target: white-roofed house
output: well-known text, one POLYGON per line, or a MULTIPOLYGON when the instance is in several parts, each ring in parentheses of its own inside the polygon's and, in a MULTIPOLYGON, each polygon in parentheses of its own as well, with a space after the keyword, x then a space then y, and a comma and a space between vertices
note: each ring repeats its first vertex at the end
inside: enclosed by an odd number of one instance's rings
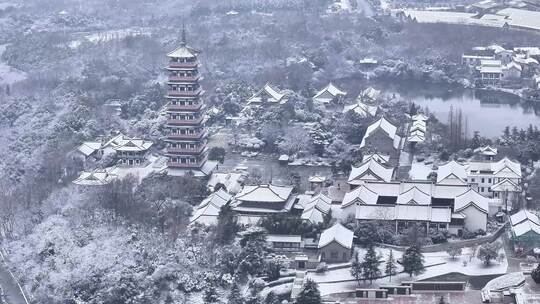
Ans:
POLYGON ((302 239, 300 235, 281 235, 269 234, 266 239, 268 243, 275 251, 282 252, 300 252, 302 244, 302 239))
POLYGON ((503 77, 502 79, 506 81, 516 81, 521 79, 522 73, 522 66, 517 63, 513 61, 503 67, 503 77))
POLYGON ((221 210, 221 208, 230 202, 233 196, 222 189, 219 190, 211 194, 200 203, 194 211, 190 219, 190 224, 198 223, 206 225, 212 225, 217 223, 219 214, 221 210))
POLYGON ((115 153, 120 165, 137 166, 144 165, 146 162, 148 153, 153 144, 153 142, 139 138, 133 137, 129 137, 121 133, 120 133, 102 145, 103 154, 115 153))
POLYGON ((529 211, 525 210, 521 210, 515 214, 510 216, 510 223, 511 229, 510 234, 511 238, 514 243, 515 250, 520 251, 524 251, 540 247, 540 220, 537 215, 529 211))
POLYGON ((372 87, 368 87, 361 92, 357 98, 358 103, 362 103, 374 105, 377 105, 380 97, 381 95, 381 91, 376 89, 372 87))
POLYGON ((368 154, 363 155, 362 163, 364 163, 372 159, 373 159, 382 164, 386 164, 389 162, 390 156, 388 155, 381 154, 377 152, 376 153, 368 154))
POLYGON ((339 88, 332 83, 330 82, 329 84, 318 92, 316 94, 313 98, 314 101, 317 102, 327 105, 333 102, 338 102, 342 99, 347 95, 347 92, 339 88))
POLYGON ((325 217, 330 213, 332 201, 329 197, 323 194, 318 194, 310 200, 310 201, 304 209, 301 216, 301 219, 306 220, 314 224, 322 223, 325 217))
POLYGON ((348 180, 348 184, 353 188, 361 184, 365 181, 384 181, 388 182, 391 181, 394 171, 394 167, 389 167, 381 163, 374 158, 370 158, 370 159, 363 163, 358 167, 352 167, 348 180))
POLYGON ((489 146, 481 147, 480 147, 474 150, 474 152, 478 154, 483 156, 486 159, 484 160, 491 161, 498 153, 498 149, 496 148, 494 148, 488 145, 489 146))
POLYGON ((489 207, 488 199, 474 190, 470 188, 468 191, 456 197, 454 201, 454 213, 459 213, 463 219, 461 220, 456 217, 453 218, 452 225, 456 224, 456 226, 462 226, 470 231, 475 231, 480 229, 486 232, 489 207))
POLYGON ((515 194, 521 191, 520 185, 522 176, 520 163, 511 160, 506 157, 496 162, 476 161, 471 162, 466 166, 468 183, 481 194, 491 198, 502 199, 507 192, 509 195, 508 199, 511 203, 515 198, 515 194))
POLYGON ((482 83, 488 85, 497 85, 500 81, 503 76, 503 68, 501 60, 482 60, 479 68, 478 69, 482 83))
POLYGON ((465 167, 453 160, 446 164, 439 166, 437 172, 437 184, 454 185, 467 185, 467 173, 465 167))
POLYGON ((319 239, 318 248, 320 256, 320 260, 323 262, 332 263, 336 263, 347 262, 351 259, 353 251, 353 243, 354 233, 339 223, 338 223, 322 232, 319 239))
POLYGON ((293 193, 293 186, 280 186, 269 184, 262 184, 260 185, 248 185, 244 186, 241 192, 235 195, 232 205, 233 209, 239 216, 239 221, 244 222, 242 217, 250 218, 249 222, 253 223, 262 216, 271 214, 289 212, 295 202, 296 197, 293 193))
POLYGON ((287 93, 283 92, 277 88, 268 83, 263 86, 264 87, 247 100, 248 104, 255 105, 263 105, 282 104, 287 101, 287 93))
POLYGON ((412 118, 413 121, 420 121, 427 122, 429 119, 429 117, 422 113, 419 113, 412 116, 412 118))
POLYGON ((359 115, 359 116, 364 118, 373 117, 378 113, 379 107, 376 105, 369 105, 365 103, 361 102, 357 102, 357 103, 350 105, 348 105, 344 107, 342 112, 345 113, 352 111, 359 115))
POLYGON ((77 147, 76 152, 85 160, 91 157, 97 158, 101 157, 103 151, 101 150, 102 146, 102 142, 100 141, 86 141, 81 144, 81 145, 77 147))
POLYGON ((310 190, 313 191, 320 189, 321 189, 324 187, 327 180, 327 178, 326 176, 318 175, 319 174, 315 175, 309 176, 308 180, 310 185, 310 190))
POLYGON ((92 171, 83 171, 77 179, 73 180, 74 184, 82 186, 102 186, 111 183, 114 179, 118 178, 118 176, 107 171, 102 169, 97 169, 92 171))
POLYGON ((376 205, 379 197, 377 193, 367 188, 362 185, 358 187, 353 190, 346 193, 341 204, 341 218, 344 220, 351 216, 356 214, 356 207, 359 205, 376 205))
POLYGON ((398 150, 401 146, 401 137, 397 133, 397 127, 392 124, 386 118, 382 117, 380 119, 368 126, 368 127, 360 145, 360 148, 367 149, 372 149, 380 153, 390 155, 396 155, 398 150))

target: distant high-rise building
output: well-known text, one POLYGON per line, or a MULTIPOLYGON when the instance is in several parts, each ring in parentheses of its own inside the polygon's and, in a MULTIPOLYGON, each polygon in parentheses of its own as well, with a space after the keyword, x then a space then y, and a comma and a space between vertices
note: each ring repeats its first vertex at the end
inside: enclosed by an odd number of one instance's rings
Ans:
POLYGON ((204 175, 209 174, 213 168, 207 168, 207 133, 205 129, 204 105, 202 98, 204 92, 199 83, 200 78, 198 57, 199 51, 187 45, 185 29, 182 30, 182 40, 179 47, 167 55, 170 60, 166 69, 168 74, 167 89, 167 124, 168 134, 166 139, 167 143, 168 169, 169 173, 192 171, 196 174, 200 172, 204 175))

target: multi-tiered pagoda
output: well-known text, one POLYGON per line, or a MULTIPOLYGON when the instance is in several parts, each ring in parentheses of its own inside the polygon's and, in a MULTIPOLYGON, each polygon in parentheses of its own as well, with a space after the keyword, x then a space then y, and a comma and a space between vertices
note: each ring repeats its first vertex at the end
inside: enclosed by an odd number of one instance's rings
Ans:
POLYGON ((203 91, 199 83, 199 65, 197 56, 200 52, 186 45, 186 33, 183 29, 180 47, 167 55, 170 60, 166 69, 168 73, 167 92, 167 123, 168 133, 167 140, 168 172, 172 174, 190 171, 205 175, 209 174, 210 169, 207 164, 207 133, 205 129, 204 107, 202 99, 203 91))

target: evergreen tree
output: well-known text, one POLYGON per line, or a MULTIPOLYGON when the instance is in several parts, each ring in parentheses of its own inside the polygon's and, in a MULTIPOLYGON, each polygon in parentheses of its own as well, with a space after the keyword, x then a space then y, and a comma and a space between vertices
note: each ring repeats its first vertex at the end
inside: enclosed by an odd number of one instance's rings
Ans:
POLYGON ((301 291, 298 295, 296 299, 296 304, 322 304, 322 301, 320 293, 317 285, 313 280, 309 279, 308 279, 304 285, 303 289, 301 291))
POLYGON ((217 245, 222 245, 231 243, 234 239, 238 230, 238 226, 234 215, 231 206, 227 204, 227 205, 222 206, 220 212, 218 216, 218 221, 214 231, 215 238, 217 245))
POLYGON ((212 285, 210 285, 205 288, 203 298, 205 304, 217 303, 219 302, 219 298, 216 291, 216 287, 212 285))
POLYGON ((269 250, 266 241, 266 231, 259 227, 251 227, 242 233, 240 243, 241 247, 241 251, 238 257, 239 273, 254 275, 262 273, 265 269, 265 257, 269 250))
POLYGON ((243 304, 244 302, 244 300, 241 294, 239 286, 237 282, 235 281, 234 281, 231 287, 231 290, 228 296, 227 300, 227 304, 243 304))
POLYGON ((381 262, 375 251, 373 246, 370 246, 365 254, 364 259, 361 266, 364 278, 370 280, 370 284, 372 284, 373 280, 381 276, 381 272, 379 268, 381 262))
POLYGON ((534 281, 538 284, 540 284, 540 264, 531 272, 531 276, 534 281))
POLYGON ((280 300, 279 299, 275 294, 275 293, 271 291, 271 292, 268 293, 264 301, 264 304, 280 304, 280 300))
POLYGON ((389 281, 391 281, 392 276, 396 274, 397 272, 397 266, 393 255, 393 251, 391 249, 386 262, 385 269, 385 273, 388 277, 389 275, 389 281))
POLYGON ((403 261, 402 263, 404 271, 410 275, 411 278, 413 274, 418 275, 424 271, 424 259, 423 255, 420 250, 420 246, 416 245, 407 248, 403 256, 403 261))
POLYGON ((356 252, 354 261, 352 262, 350 272, 352 276, 356 279, 358 284, 360 284, 360 280, 362 280, 363 279, 362 264, 359 259, 358 254, 356 252))

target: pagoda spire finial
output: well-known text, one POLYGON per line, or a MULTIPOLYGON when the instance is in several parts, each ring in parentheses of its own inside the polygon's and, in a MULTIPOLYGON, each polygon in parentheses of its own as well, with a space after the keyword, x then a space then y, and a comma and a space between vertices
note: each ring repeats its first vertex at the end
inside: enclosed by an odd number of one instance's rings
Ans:
POLYGON ((185 46, 187 44, 186 39, 186 35, 185 24, 183 21, 182 27, 181 44, 183 46, 185 46))

